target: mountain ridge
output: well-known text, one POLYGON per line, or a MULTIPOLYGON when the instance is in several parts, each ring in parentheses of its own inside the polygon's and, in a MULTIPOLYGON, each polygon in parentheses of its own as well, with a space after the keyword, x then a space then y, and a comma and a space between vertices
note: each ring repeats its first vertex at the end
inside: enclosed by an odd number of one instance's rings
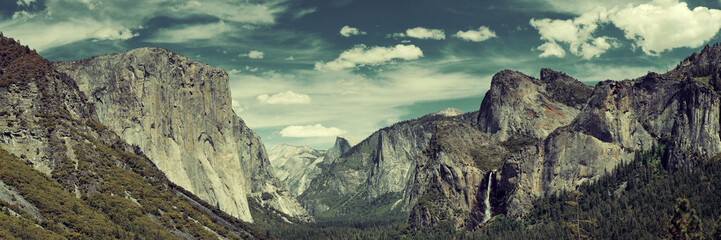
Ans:
POLYGON ((138 145, 170 178, 174 182, 212 204, 216 204, 228 213, 245 221, 253 222, 247 197, 304 221, 309 220, 308 216, 292 195, 275 176, 260 138, 232 111, 227 72, 193 60, 165 49, 151 47, 134 49, 127 52, 104 55, 78 61, 54 63, 57 68, 76 79, 80 87, 90 98, 101 122, 132 144, 138 145))

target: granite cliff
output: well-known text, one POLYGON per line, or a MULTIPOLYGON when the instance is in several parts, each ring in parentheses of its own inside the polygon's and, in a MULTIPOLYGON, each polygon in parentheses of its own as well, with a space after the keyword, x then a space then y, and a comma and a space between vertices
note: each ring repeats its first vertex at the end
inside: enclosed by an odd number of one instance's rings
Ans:
POLYGON ((417 159, 428 145, 432 137, 436 122, 440 120, 459 118, 460 116, 450 117, 440 114, 431 114, 418 119, 401 122, 379 130, 353 147, 324 169, 311 183, 309 188, 298 198, 310 213, 321 219, 356 218, 360 219, 375 218, 404 218, 408 211, 409 205, 409 195, 413 186, 414 177, 416 169, 417 159))
POLYGON ((253 221, 248 205, 248 199, 262 203, 292 217, 307 220, 309 216, 292 195, 275 176, 264 147, 258 135, 248 128, 232 109, 227 73, 220 69, 193 61, 183 56, 158 48, 139 48, 128 52, 100 56, 80 61, 55 63, 55 67, 75 79, 79 89, 87 95, 99 121, 130 144, 138 146, 172 181, 233 216, 249 222, 253 221))
POLYGON ((136 238, 186 239, 207 238, 253 238, 249 228, 174 184, 137 148, 128 143, 100 122, 96 110, 72 78, 61 72, 35 52, 11 39, 0 36, 0 173, 0 206, 3 215, 12 212, 10 221, 23 221, 17 228, 8 225, 19 238, 26 238, 35 234, 45 234, 38 239, 86 239, 136 238))
POLYGON ((272 148, 269 152, 269 158, 272 165, 278 178, 282 180, 290 191, 296 196, 301 195, 308 187, 311 182, 322 170, 326 166, 330 164, 341 155, 347 151, 359 141, 349 137, 337 137, 334 146, 327 150, 323 151, 313 149, 307 146, 294 146, 282 144, 272 148))
POLYGON ((474 229, 482 225, 485 215, 505 214, 511 217, 521 217, 530 210, 534 199, 573 189, 585 182, 594 181, 620 164, 630 162, 638 152, 646 151, 657 145, 667 146, 668 153, 661 159, 665 168, 674 171, 689 169, 721 151, 719 77, 721 47, 715 46, 705 48, 682 61, 676 69, 664 74, 651 73, 633 80, 603 81, 592 88, 565 74, 548 69, 541 69, 540 80, 516 71, 506 70, 497 73, 477 112, 450 117, 437 114, 399 123, 378 131, 353 148, 324 170, 299 199, 310 212, 322 219, 357 215, 373 219, 401 215, 414 227, 434 226, 450 224, 459 228, 474 229), (484 204, 478 204, 487 198, 492 209, 486 214, 484 204))

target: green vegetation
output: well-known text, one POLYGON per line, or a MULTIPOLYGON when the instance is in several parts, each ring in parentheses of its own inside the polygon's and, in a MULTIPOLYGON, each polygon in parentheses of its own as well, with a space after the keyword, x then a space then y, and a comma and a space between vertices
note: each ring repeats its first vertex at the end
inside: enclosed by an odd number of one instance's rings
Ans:
MULTIPOLYGON (((537 207, 521 220, 508 219, 502 214, 494 217, 485 228, 474 232, 457 230, 449 224, 427 229, 413 229, 403 221, 373 222, 328 221, 312 224, 279 224, 264 229, 270 236, 285 239, 558 239, 578 239, 579 233, 582 239, 721 239, 721 201, 721 155, 688 170, 671 173, 665 170, 663 158, 667 148, 663 145, 653 147, 650 151, 637 154, 634 161, 618 166, 615 170, 592 183, 581 185, 577 191, 560 193, 549 198, 537 199, 533 204, 537 207)), ((425 204, 431 207, 438 197, 430 189, 419 201, 418 207, 425 204)))
MULTIPOLYGON (((670 238, 676 235, 676 230, 671 231, 673 222, 683 222, 687 224, 697 220, 699 228, 694 227, 695 222, 690 229, 703 229, 702 236, 708 238, 716 227, 716 220, 721 214, 721 193, 716 189, 721 183, 721 155, 688 171, 681 171, 671 174, 664 170, 662 161, 666 147, 662 145, 642 154, 638 154, 636 160, 618 167, 611 173, 590 184, 582 185, 578 191, 584 195, 578 202, 578 213, 575 207, 566 203, 576 199, 569 193, 561 193, 548 199, 538 199, 535 203, 536 208, 524 219, 517 221, 497 216, 481 237, 485 238, 522 239, 567 239, 576 237, 566 223, 575 223, 576 219, 596 220, 595 225, 581 224, 582 231, 594 239, 647 239, 670 238), (682 204, 684 209, 678 218, 674 210, 679 203, 678 198, 687 199, 688 205, 682 204), (695 208, 698 219, 692 217, 691 208, 695 208), (673 219, 684 219, 679 221, 673 219)), ((690 227, 686 225, 675 229, 690 227)))
POLYGON ((4 112, 0 115, 21 118, 20 125, 33 124, 30 134, 41 138, 47 146, 43 148, 43 159, 53 171, 47 175, 36 170, 31 166, 32 162, 23 153, 20 160, 0 147, 0 180, 37 208, 42 217, 36 218, 22 210, 25 206, 0 202, 0 239, 7 239, 176 239, 180 236, 201 239, 217 239, 218 235, 230 239, 247 238, 251 235, 258 235, 240 221, 225 214, 169 182, 163 173, 135 147, 128 145, 103 125, 83 116, 83 101, 78 100, 74 116, 66 105, 77 89, 75 82, 66 75, 57 73, 49 62, 12 39, 0 37, 0 92, 10 91, 10 85, 22 89, 33 84, 38 86, 39 94, 32 100, 32 109, 22 109, 4 112))

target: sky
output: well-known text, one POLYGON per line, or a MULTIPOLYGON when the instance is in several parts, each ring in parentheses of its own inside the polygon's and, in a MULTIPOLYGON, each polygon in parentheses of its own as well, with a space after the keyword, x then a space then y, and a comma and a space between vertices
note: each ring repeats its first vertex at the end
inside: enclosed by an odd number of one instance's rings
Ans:
POLYGON ((18 39, 52 61, 76 60, 148 46, 165 48, 193 59, 226 70, 229 76, 234 111, 260 136, 268 149, 280 144, 306 145, 319 149, 330 148, 338 135, 363 139, 378 129, 403 120, 411 119, 452 107, 468 112, 477 111, 494 74, 504 69, 514 69, 538 78, 540 69, 546 67, 561 71, 589 84, 608 79, 619 80, 636 78, 650 72, 664 72, 671 69, 687 56, 706 45, 721 41, 718 33, 721 26, 721 0, 690 1, 668 0, 624 1, 520 0, 498 1, 460 0, 342 0, 328 1, 306 0, 200 0, 0 0, 0 30, 7 36, 18 39))

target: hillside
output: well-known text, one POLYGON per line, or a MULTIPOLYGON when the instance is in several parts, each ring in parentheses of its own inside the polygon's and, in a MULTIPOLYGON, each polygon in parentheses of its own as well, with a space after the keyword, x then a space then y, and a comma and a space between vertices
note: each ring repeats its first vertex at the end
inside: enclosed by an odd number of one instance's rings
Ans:
POLYGON ((5 237, 46 239, 45 237, 69 238, 114 239, 118 238, 209 239, 220 237, 234 239, 260 237, 241 222, 220 212, 213 206, 203 202, 170 182, 162 172, 135 146, 128 144, 98 121, 97 115, 73 79, 59 72, 46 60, 33 51, 10 38, 0 37, 0 145, 0 184, 3 209, 2 220, 20 228, 3 228, 1 234, 5 237))

